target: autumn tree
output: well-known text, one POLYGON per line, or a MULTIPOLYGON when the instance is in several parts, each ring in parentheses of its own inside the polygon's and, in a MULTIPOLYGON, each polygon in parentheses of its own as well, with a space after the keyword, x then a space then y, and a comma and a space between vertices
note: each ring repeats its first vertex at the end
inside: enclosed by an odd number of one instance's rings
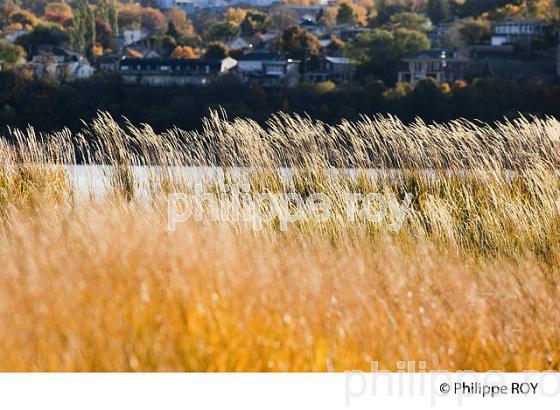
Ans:
POLYGON ((107 22, 100 19, 101 18, 95 18, 95 24, 96 42, 104 48, 110 48, 113 40, 113 34, 111 26, 107 22))
POLYGON ((167 31, 168 27, 168 21, 166 17, 162 12, 157 9, 149 7, 141 9, 141 26, 147 31, 152 34, 157 35, 162 35, 167 31))
POLYGON ((219 60, 226 58, 228 55, 229 51, 226 45, 220 42, 213 42, 208 45, 208 46, 204 55, 205 60, 206 59, 221 59, 219 60))
POLYGON ((171 58, 180 59, 196 59, 197 55, 193 48, 189 46, 177 46, 171 54, 170 56, 171 58))
POLYGON ((194 37, 194 30, 193 26, 186 13, 177 7, 176 7, 171 9, 167 13, 167 17, 169 21, 168 26, 167 34, 172 36, 179 40, 194 37))
POLYGON ((326 48, 327 52, 331 55, 340 55, 342 52, 346 44, 345 42, 341 40, 334 36, 330 36, 330 41, 326 48))
POLYGON ((241 24, 244 20, 247 14, 247 10, 240 8, 234 8, 230 7, 225 11, 224 16, 224 21, 240 27, 241 24))
POLYGON ((60 24, 62 26, 66 26, 73 17, 73 13, 71 7, 67 3, 59 2, 53 2, 46 5, 44 17, 44 20, 60 24))
POLYGON ((344 2, 339 4, 336 16, 336 24, 342 24, 357 23, 358 17, 350 3, 344 2))
POLYGON ((141 27, 142 15, 142 9, 136 4, 127 4, 121 6, 118 10, 118 24, 120 28, 127 29, 137 29, 141 27))
POLYGON ((336 25, 337 23, 337 18, 338 8, 336 7, 323 7, 318 14, 317 19, 319 23, 328 27, 332 27, 336 25))
POLYGON ((317 68, 319 61, 320 44, 318 38, 309 33, 301 27, 293 25, 286 29, 279 40, 279 49, 285 57, 302 61, 300 66, 301 70, 312 69, 317 68))
POLYGON ((15 4, 9 2, 5 2, 1 4, 0 5, 0 29, 2 29, 10 25, 11 24, 9 20, 10 15, 15 11, 19 9, 18 8, 15 4))
POLYGON ((8 19, 9 24, 19 24, 23 27, 28 28, 36 27, 35 26, 41 23, 40 19, 36 17, 33 13, 22 9, 17 8, 11 12, 8 19))

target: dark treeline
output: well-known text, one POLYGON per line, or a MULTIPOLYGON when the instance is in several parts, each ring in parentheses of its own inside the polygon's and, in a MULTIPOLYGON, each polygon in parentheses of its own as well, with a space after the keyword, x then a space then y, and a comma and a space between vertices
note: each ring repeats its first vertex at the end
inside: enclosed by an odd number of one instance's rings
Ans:
POLYGON ((272 113, 279 111, 304 114, 327 123, 336 123, 342 119, 355 120, 362 114, 394 114, 406 122, 418 117, 428 121, 446 121, 458 118, 476 119, 489 122, 521 114, 542 116, 547 115, 560 116, 560 87, 537 80, 518 82, 506 80, 475 80, 472 84, 440 85, 428 79, 413 87, 401 84, 391 89, 378 82, 337 88, 331 83, 301 85, 297 88, 269 91, 257 87, 241 84, 231 79, 224 79, 219 83, 205 87, 163 88, 125 86, 115 77, 97 77, 87 80, 61 84, 39 81, 19 76, 15 73, 0 72, 0 123, 2 127, 23 128, 30 125, 43 132, 58 130, 66 127, 77 131, 82 125, 81 120, 87 121, 96 116, 97 111, 108 111, 116 120, 125 117, 135 123, 148 123, 158 131, 175 126, 184 129, 198 129, 202 119, 211 109, 223 107, 230 117, 247 117, 263 123, 272 113))

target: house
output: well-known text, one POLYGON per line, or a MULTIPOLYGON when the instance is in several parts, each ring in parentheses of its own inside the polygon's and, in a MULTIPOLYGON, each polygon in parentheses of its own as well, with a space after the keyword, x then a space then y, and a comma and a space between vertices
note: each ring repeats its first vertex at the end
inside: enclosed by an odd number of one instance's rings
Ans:
POLYGON ((193 14, 198 8, 199 1, 195 0, 158 0, 157 3, 158 8, 162 10, 168 10, 177 7, 179 8, 188 14, 193 14))
POLYGON ((415 83, 429 77, 433 78, 440 82, 446 82, 450 83, 459 80, 464 80, 465 74, 471 62, 469 58, 464 57, 456 51, 452 51, 437 49, 431 49, 410 54, 406 56, 401 60, 403 64, 403 68, 398 74, 398 82, 415 83))
POLYGON ((215 80, 218 76, 226 74, 232 71, 237 64, 237 61, 229 57, 221 60, 185 59, 137 59, 139 58, 121 60, 119 67, 119 72, 124 82, 128 84, 159 86, 185 85, 189 84, 196 85, 205 85, 215 80))
POLYGON ((265 50, 259 50, 254 52, 246 53, 239 58, 237 70, 243 82, 256 83, 262 86, 271 88, 284 86, 287 87, 295 86, 299 81, 299 68, 300 62, 296 60, 286 59, 281 58, 278 54, 269 52, 265 50))
POLYGON ((135 45, 127 47, 123 50, 123 54, 129 57, 134 58, 155 59, 160 58, 159 52, 135 44, 135 45))
POLYGON ((149 34, 146 30, 140 29, 125 29, 121 31, 121 35, 123 42, 123 46, 128 46, 138 42, 147 38, 149 34))
POLYGON ((557 81, 557 75, 556 62, 553 60, 545 60, 539 59, 529 60, 525 60, 517 58, 491 57, 476 60, 469 69, 467 73, 468 77, 493 78, 501 78, 519 81, 533 78, 537 78, 549 82, 553 82, 557 81))
POLYGON ((427 34, 428 38, 433 46, 442 44, 448 34, 453 27, 455 23, 441 23, 433 26, 431 30, 427 34))
POLYGON ((491 44, 494 46, 499 46, 505 44, 510 44, 518 42, 529 42, 535 39, 544 37, 547 25, 543 21, 531 19, 523 19, 521 20, 508 20, 494 23, 494 34, 491 39, 491 44))
POLYGON ((325 26, 316 22, 312 19, 301 19, 298 24, 301 28, 305 29, 308 32, 318 37, 320 37, 324 36, 328 34, 328 28, 325 26))
POLYGON ((351 82, 355 80, 356 76, 356 66, 350 59, 343 57, 331 57, 327 56, 322 58, 321 63, 321 68, 316 71, 306 73, 304 77, 304 81, 311 82, 318 82, 331 81, 338 84, 339 83, 351 82))
POLYGON ((252 44, 246 39, 240 36, 237 37, 227 42, 226 45, 227 46, 229 50, 240 50, 250 48, 252 47, 252 44))
POLYGON ((175 7, 179 7, 188 14, 196 12, 198 9, 217 8, 221 8, 226 9, 227 7, 239 5, 254 7, 267 7, 277 2, 277 0, 157 0, 157 7, 163 10, 168 10, 175 7))
POLYGON ((358 24, 340 24, 342 25, 337 25, 330 31, 334 36, 346 42, 351 39, 355 37, 359 34, 369 31, 369 29, 358 24))
POLYGON ((105 72, 119 72, 119 65, 121 58, 119 55, 105 55, 95 59, 95 65, 98 70, 105 72))
POLYGON ((32 56, 32 62, 34 69, 35 77, 40 78, 47 76, 59 81, 64 80, 72 80, 89 78, 94 74, 95 70, 89 63, 87 59, 79 54, 57 47, 55 48, 46 48, 42 49, 36 54, 32 56))
POLYGON ((20 37, 30 32, 29 30, 25 29, 16 29, 14 30, 8 30, 4 32, 3 33, 2 39, 8 42, 13 43, 20 37))
POLYGON ((278 3, 273 9, 278 10, 285 12, 289 15, 293 16, 295 22, 299 21, 304 20, 315 22, 317 21, 317 18, 323 6, 317 5, 289 4, 283 3, 278 3))

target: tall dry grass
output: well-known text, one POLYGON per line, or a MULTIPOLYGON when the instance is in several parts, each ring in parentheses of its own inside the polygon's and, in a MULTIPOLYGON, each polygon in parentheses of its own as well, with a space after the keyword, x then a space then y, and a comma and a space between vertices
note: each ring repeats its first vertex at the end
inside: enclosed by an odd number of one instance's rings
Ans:
POLYGON ((395 118, 366 118, 332 127, 300 117, 277 115, 264 128, 249 120, 227 120, 224 113, 213 113, 199 133, 174 129, 157 135, 148 125, 118 124, 104 113, 77 135, 65 131, 48 136, 16 130, 0 141, 0 370, 64 370, 311 371, 368 369, 373 359, 383 368, 394 369, 398 360, 425 360, 429 369, 515 370, 560 368, 559 272, 560 232, 560 188, 557 171, 560 164, 560 123, 554 119, 523 119, 491 125, 459 121, 431 126, 419 121, 406 126, 395 118), (282 232, 275 221, 256 232, 246 223, 186 222, 170 233, 166 228, 166 193, 192 190, 193 180, 185 175, 185 167, 220 169, 199 178, 208 190, 217 190, 225 183, 246 182, 256 192, 297 192, 304 196, 321 191, 339 205, 347 192, 377 192, 400 199, 411 192, 413 201, 404 225, 395 232, 385 223, 346 220, 341 206, 327 223, 304 219, 282 232), (106 165, 102 180, 109 190, 104 197, 82 195, 66 164, 106 165), (143 166, 145 177, 138 179, 138 167, 143 166), (286 180, 286 167, 293 174, 286 180))

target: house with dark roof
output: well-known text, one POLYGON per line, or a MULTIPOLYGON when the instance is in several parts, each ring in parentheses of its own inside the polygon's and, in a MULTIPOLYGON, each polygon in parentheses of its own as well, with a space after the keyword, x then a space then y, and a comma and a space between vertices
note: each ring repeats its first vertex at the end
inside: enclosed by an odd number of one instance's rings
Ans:
POLYGON ((309 82, 320 82, 331 81, 337 84, 342 83, 348 83, 354 81, 356 77, 356 65, 349 58, 343 57, 337 57, 325 56, 321 58, 319 70, 311 71, 304 74, 304 81, 309 82))
POLYGON ((433 78, 439 82, 445 82, 449 83, 460 80, 464 80, 465 74, 471 63, 470 59, 461 55, 459 52, 453 50, 431 49, 409 54, 401 60, 403 67, 398 73, 398 82, 414 83, 427 78, 433 78))
POLYGON ((195 85, 205 85, 210 83, 221 75, 231 72, 237 66, 237 61, 232 58, 228 57, 221 60, 187 59, 146 59, 132 58, 121 60, 119 67, 119 73, 126 84, 136 85, 167 86, 178 85, 178 86, 190 84, 195 85))
POLYGON ((505 44, 510 44, 518 42, 529 42, 535 39, 544 37, 546 32, 547 24, 541 20, 529 19, 520 19, 516 20, 512 19, 493 23, 494 33, 491 39, 491 45, 498 46, 505 44))
POLYGON ((31 63, 33 64, 35 76, 39 78, 47 76, 58 81, 65 80, 72 80, 88 78, 94 74, 95 70, 90 64, 88 60, 78 53, 72 52, 59 47, 42 47, 31 58, 31 63))
POLYGON ((276 87, 288 87, 295 86, 299 81, 299 71, 300 61, 296 60, 282 58, 279 54, 270 52, 266 50, 260 50, 258 51, 246 53, 238 58, 238 62, 237 71, 241 78, 244 82, 255 83, 265 87, 273 88, 276 87))

